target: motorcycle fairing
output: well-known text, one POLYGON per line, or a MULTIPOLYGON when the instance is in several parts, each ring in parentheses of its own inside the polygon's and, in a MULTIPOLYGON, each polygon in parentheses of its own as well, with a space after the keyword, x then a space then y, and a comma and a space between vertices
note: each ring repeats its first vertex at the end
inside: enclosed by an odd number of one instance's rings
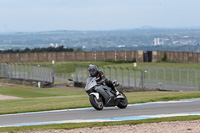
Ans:
POLYGON ((105 107, 110 106, 114 106, 119 105, 117 104, 121 101, 119 99, 115 99, 115 97, 111 92, 111 88, 106 86, 105 86, 101 85, 103 86, 98 86, 94 89, 104 98, 104 103, 105 101, 104 105, 105 107))

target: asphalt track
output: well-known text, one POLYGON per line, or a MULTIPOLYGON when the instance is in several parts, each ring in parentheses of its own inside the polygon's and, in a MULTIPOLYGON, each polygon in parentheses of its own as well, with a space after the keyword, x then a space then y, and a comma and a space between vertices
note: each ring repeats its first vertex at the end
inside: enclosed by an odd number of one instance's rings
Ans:
POLYGON ((81 122, 85 122, 108 121, 114 121, 133 120, 164 117, 175 116, 198 115, 200 115, 200 99, 192 99, 188 100, 173 101, 165 102, 154 102, 150 103, 134 104, 129 105, 126 109, 118 109, 117 107, 113 107, 105 108, 104 109, 100 111, 96 111, 95 109, 91 108, 86 108, 70 109, 62 110, 46 111, 38 112, 22 113, 14 114, 0 115, 0 127, 17 126, 38 125, 53 124, 60 123, 81 122))

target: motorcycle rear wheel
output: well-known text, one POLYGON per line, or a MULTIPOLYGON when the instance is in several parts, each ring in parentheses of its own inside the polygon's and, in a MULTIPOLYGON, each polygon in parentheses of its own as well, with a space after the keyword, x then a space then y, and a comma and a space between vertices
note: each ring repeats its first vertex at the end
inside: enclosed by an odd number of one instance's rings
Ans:
POLYGON ((128 103, 128 101, 125 95, 121 92, 120 93, 122 96, 123 94, 124 99, 120 99, 120 101, 118 105, 117 106, 118 108, 123 109, 127 107, 128 103))
POLYGON ((102 110, 104 105, 103 102, 102 98, 100 96, 98 100, 97 99, 94 95, 90 95, 89 98, 91 105, 97 110, 102 110))

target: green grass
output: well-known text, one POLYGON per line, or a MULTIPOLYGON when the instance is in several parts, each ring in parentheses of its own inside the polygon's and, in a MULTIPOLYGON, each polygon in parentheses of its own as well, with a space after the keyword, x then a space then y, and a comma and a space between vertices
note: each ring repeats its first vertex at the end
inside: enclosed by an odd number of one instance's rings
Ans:
MULTIPOLYGON (((84 91, 85 90, 76 88, 70 90, 68 89, 45 88, 41 89, 24 86, 0 86, 0 94, 15 96, 21 97, 25 99, 5 100, 1 100, 0 103, 0 114, 17 113, 25 112, 40 111, 48 110, 65 109, 72 108, 87 107, 91 107, 88 96, 84 91)), ((156 101, 176 100, 180 99, 199 98, 200 98, 200 92, 157 92, 154 91, 150 92, 139 92, 125 93, 127 97, 130 104, 133 103, 140 103, 156 101)))
POLYGON ((0 89, 0 94, 15 96, 25 98, 34 98, 45 97, 62 96, 81 95, 85 95, 84 94, 83 92, 69 91, 64 90, 60 89, 48 88, 43 88, 39 89, 34 87, 23 86, 17 85, 18 86, 11 87, 5 86, 1 86, 0 89))
POLYGON ((85 107, 90 106, 88 98, 85 94, 84 96, 81 95, 74 95, 72 96, 59 96, 38 98, 29 98, 17 100, 10 100, 0 101, 0 114, 16 113, 25 112, 32 112, 38 111, 55 110, 72 108, 85 107))
POLYGON ((77 91, 73 90, 57 89, 53 88, 44 88, 40 89, 32 87, 22 86, 17 85, 19 86, 0 86, 0 94, 21 97, 25 99, 5 100, 0 100, 0 114, 14 113, 25 112, 38 111, 45 110, 60 109, 71 108, 84 107, 89 105, 89 100, 88 102, 87 94, 84 92, 77 91), (83 101, 83 104, 80 104, 80 101, 83 101))
MULTIPOLYGON (((75 72, 75 64, 78 66, 82 66, 86 67, 90 65, 88 64, 94 64, 100 67, 102 66, 114 64, 116 63, 106 62, 95 62, 91 61, 85 62, 87 61, 81 62, 81 61, 79 62, 56 62, 54 65, 55 69, 55 73, 68 73, 75 72)), ((33 64, 38 64, 47 66, 51 66, 53 64, 49 63, 35 63, 33 64)))
POLYGON ((14 127, 6 127, 0 128, 0 131, 3 132, 10 132, 10 133, 19 131, 34 130, 38 130, 55 129, 72 129, 76 128, 93 127, 109 126, 118 125, 124 125, 126 124, 133 125, 145 123, 156 123, 160 122, 175 121, 184 121, 199 120, 200 118, 200 116, 178 116, 180 117, 175 117, 157 118, 152 119, 136 120, 127 121, 113 122, 104 122, 86 123, 72 123, 58 124, 46 125, 36 126, 32 126, 14 127))

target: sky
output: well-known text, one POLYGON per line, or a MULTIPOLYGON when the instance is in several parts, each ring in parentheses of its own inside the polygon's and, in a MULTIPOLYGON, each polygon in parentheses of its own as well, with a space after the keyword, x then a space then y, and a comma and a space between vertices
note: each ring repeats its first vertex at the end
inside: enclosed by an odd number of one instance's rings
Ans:
POLYGON ((139 27, 150 26, 160 28, 168 28, 191 27, 200 27, 200 0, 0 0, 0 32, 30 32, 41 31, 64 30, 82 30, 86 31, 90 30, 107 30, 128 29, 141 28, 139 27))

